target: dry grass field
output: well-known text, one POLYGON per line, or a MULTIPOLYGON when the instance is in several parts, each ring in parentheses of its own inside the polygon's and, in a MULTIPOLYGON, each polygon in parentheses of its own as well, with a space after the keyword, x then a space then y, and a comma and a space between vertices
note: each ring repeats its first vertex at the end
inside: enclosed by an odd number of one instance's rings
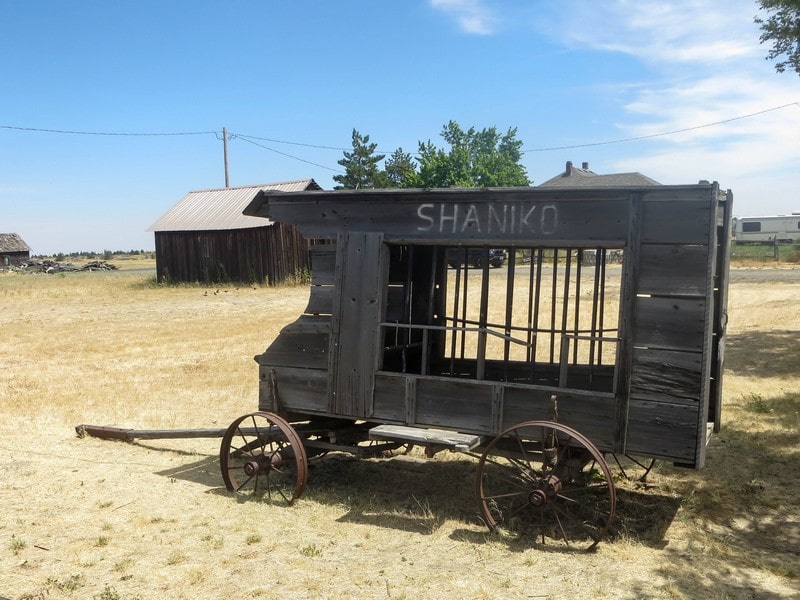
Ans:
POLYGON ((224 489, 218 467, 218 440, 203 439, 118 442, 76 437, 74 425, 86 423, 135 428, 221 427, 257 406, 257 366, 253 359, 303 309, 309 292, 304 287, 158 287, 136 270, 107 273, 77 273, 60 276, 0 274, 0 599, 298 598, 800 598, 800 277, 780 281, 735 279, 731 286, 722 433, 711 441, 706 468, 698 472, 660 464, 645 487, 620 480, 618 521, 612 538, 590 555, 545 551, 530 543, 489 534, 480 522, 473 494, 474 461, 460 455, 443 453, 430 460, 357 460, 334 454, 312 463, 307 493, 292 507, 238 499, 224 489))

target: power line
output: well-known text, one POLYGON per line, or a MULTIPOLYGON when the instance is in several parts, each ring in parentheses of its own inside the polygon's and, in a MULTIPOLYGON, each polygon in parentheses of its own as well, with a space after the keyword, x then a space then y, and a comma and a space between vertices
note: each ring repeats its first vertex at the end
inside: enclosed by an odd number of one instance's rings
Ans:
POLYGON ((114 136, 123 137, 127 136, 136 137, 173 136, 214 135, 220 133, 216 131, 178 132, 146 133, 126 132, 105 132, 83 131, 23 127, 4 125, 0 125, 0 129, 14 130, 19 131, 77 135, 98 136, 114 136))
MULTIPOLYGON (((571 145, 545 147, 522 150, 522 154, 592 147, 644 140, 667 136, 707 128, 745 119, 780 110, 793 106, 800 106, 800 101, 786 104, 739 116, 701 125, 646 135, 595 142, 583 143, 571 145)), ((92 136, 149 137, 214 135, 221 140, 219 131, 169 132, 109 132, 54 129, 0 125, 0 129, 13 130, 17 131, 92 136)), ((297 142, 257 136, 246 134, 229 134, 231 139, 237 138, 269 151, 309 164, 335 172, 341 173, 343 171, 312 162, 290 154, 279 151, 254 141, 259 140, 275 143, 327 150, 350 151, 351 148, 297 142)), ((380 149, 381 153, 390 154, 380 149)), ((420 155, 412 152, 413 155, 420 155)))
POLYGON ((320 149, 343 151, 349 151, 353 148, 338 147, 312 144, 281 140, 274 139, 243 134, 234 134, 243 139, 269 141, 267 142, 299 146, 320 149))
POLYGON ((256 142, 247 137, 236 134, 229 134, 232 139, 241 139, 241 140, 277 154, 308 164, 337 173, 344 174, 344 172, 338 169, 336 169, 323 165, 283 152, 279 151, 256 142))
POLYGON ((522 153, 540 152, 571 149, 582 148, 605 145, 649 139, 697 130, 728 123, 783 109, 792 106, 800 106, 800 102, 793 102, 784 105, 770 108, 745 115, 734 117, 719 121, 691 127, 675 130, 641 136, 598 142, 556 147, 549 147, 523 150, 522 153))

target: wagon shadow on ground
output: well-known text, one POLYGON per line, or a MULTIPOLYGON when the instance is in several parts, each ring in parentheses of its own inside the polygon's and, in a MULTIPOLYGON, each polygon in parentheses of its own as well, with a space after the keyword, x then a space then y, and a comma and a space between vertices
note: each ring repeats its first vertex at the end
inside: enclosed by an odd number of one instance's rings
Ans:
MULTIPOLYGON (((480 518, 475 493, 475 461, 467 457, 438 460, 401 456, 385 459, 357 459, 347 454, 334 453, 309 462, 309 481, 301 500, 332 506, 346 507, 347 512, 338 518, 338 522, 362 524, 425 535, 432 535, 448 521, 465 524, 455 528, 450 535, 454 539, 475 543, 485 543, 490 534, 480 518)), ((622 482, 617 488, 618 515, 608 538, 624 537, 652 547, 663 547, 666 530, 675 517, 681 501, 652 489, 637 489, 638 484, 622 482)), ((218 456, 205 456, 200 459, 156 472, 160 476, 195 483, 209 488, 208 493, 229 496, 234 502, 267 501, 238 497, 225 490, 220 473, 218 456)), ((532 545, 529 541, 511 537, 491 536, 496 540, 503 541, 510 549, 523 551, 532 545)), ((175 452, 186 455, 192 453, 136 442, 140 446, 152 451, 175 452)), ((286 510, 301 510, 300 505, 286 510)))
POLYGON ((784 375, 793 375, 798 373, 798 356, 800 356, 800 331, 785 330, 781 331, 751 331, 727 336, 725 344, 725 369, 735 374, 750 377, 770 377, 784 375))
MULTIPOLYGON (((746 399, 738 414, 733 422, 723 422, 723 429, 711 443, 705 468, 701 471, 675 472, 675 487, 681 490, 685 497, 679 518, 689 524, 685 539, 676 540, 664 549, 664 561, 658 572, 686 597, 771 598, 800 597, 797 591, 800 574, 800 500, 795 492, 800 477, 800 463, 797 459, 797 451, 800 446, 800 394, 791 393, 777 396, 746 399), (780 576, 794 592, 764 589, 764 571, 780 576)), ((644 598, 648 590, 643 588, 639 590, 644 598)))
MULTIPOLYGON (((456 526, 450 535, 453 539, 484 544, 490 534, 480 517, 475 492, 476 461, 469 459, 428 460, 409 457, 397 457, 387 460, 357 460, 350 457, 330 456, 318 462, 311 474, 306 494, 310 500, 326 504, 347 506, 348 512, 338 520, 429 535, 440 529, 446 521, 464 523, 465 527, 456 526)), ((617 492, 619 510, 611 538, 625 536, 650 546, 661 547, 666 529, 674 518, 679 505, 676 499, 648 490, 637 490, 623 483, 617 492)), ((510 549, 523 551, 531 546, 531 541, 512 537, 491 536, 506 543, 510 549)))

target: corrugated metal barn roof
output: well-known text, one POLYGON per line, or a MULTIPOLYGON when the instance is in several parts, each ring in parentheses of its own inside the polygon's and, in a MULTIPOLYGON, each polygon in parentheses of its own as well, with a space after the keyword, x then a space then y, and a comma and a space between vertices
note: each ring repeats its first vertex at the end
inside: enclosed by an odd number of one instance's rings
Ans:
POLYGON ((190 192, 148 228, 147 231, 155 232, 166 231, 197 231, 243 229, 268 226, 271 222, 260 217, 243 216, 242 212, 260 190, 270 190, 291 192, 322 189, 313 179, 292 181, 259 185, 194 191, 190 192))

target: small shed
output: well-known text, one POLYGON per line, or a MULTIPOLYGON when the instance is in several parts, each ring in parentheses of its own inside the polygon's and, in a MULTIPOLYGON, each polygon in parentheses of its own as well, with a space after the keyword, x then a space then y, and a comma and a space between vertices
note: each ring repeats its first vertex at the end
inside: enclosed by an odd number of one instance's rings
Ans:
POLYGON ((30 259, 30 248, 18 234, 14 233, 0 233, 0 266, 18 265, 30 259))
POLYGON ((597 174, 589 169, 589 162, 583 162, 581 168, 575 167, 571 161, 567 161, 564 172, 542 183, 538 187, 554 188, 575 187, 630 187, 653 186, 661 185, 660 183, 638 172, 634 172, 607 174, 597 174))
POLYGON ((270 184, 191 191, 147 229, 155 234, 157 279, 162 281, 197 282, 209 283, 234 281, 278 283, 309 268, 308 243, 293 226, 241 214, 261 190, 288 192, 297 192, 323 189, 312 179, 304 179, 270 184))

